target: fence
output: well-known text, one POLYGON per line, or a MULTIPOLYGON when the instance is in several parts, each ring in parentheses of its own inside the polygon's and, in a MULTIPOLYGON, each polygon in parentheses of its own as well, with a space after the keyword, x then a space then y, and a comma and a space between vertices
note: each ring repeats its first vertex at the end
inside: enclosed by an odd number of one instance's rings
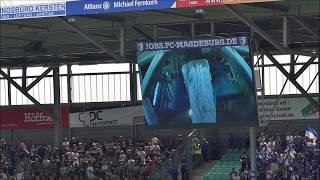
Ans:
POLYGON ((182 160, 187 160, 189 169, 189 173, 190 172, 192 171, 193 163, 192 142, 193 135, 197 133, 195 128, 184 140, 177 148, 175 152, 173 153, 163 162, 152 172, 149 178, 151 180, 160 180, 160 179, 164 180, 168 180, 172 178, 170 172, 171 171, 175 169, 179 168, 180 164, 181 164, 182 160))

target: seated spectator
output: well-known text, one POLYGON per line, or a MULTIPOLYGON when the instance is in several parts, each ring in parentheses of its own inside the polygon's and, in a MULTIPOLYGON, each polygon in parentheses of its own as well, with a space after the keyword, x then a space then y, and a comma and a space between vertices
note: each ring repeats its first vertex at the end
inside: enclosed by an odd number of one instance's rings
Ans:
MULTIPOLYGON (((149 176, 154 168, 172 154, 173 149, 162 146, 159 138, 153 136, 150 140, 134 142, 130 139, 126 139, 122 137, 115 138, 111 141, 100 141, 94 140, 80 142, 74 136, 69 141, 66 137, 59 148, 51 145, 38 145, 32 144, 28 146, 21 139, 17 138, 17 146, 13 145, 9 146, 4 139, 0 139, 0 180, 15 179, 20 180, 39 179, 57 179, 61 180, 82 179, 94 180, 98 179, 119 180, 117 179, 138 180, 146 180, 149 176)), ((176 148, 174 145, 172 148, 176 148)))

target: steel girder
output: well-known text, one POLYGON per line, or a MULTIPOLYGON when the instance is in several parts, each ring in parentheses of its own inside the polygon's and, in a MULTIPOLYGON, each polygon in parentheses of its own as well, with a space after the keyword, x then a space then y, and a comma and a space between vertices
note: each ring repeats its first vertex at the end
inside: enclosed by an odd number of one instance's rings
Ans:
POLYGON ((319 32, 316 32, 310 25, 305 22, 304 22, 297 17, 294 16, 290 18, 292 19, 301 26, 309 33, 313 36, 318 39, 320 39, 320 37, 319 32))
POLYGON ((0 75, 4 77, 6 79, 7 79, 9 83, 7 83, 12 85, 25 96, 32 102, 37 106, 45 113, 52 118, 55 119, 56 117, 44 107, 43 106, 42 104, 31 95, 30 95, 27 90, 22 87, 9 76, 2 70, 0 68, 0 75))
POLYGON ((137 33, 141 35, 147 40, 153 42, 154 40, 154 38, 149 35, 140 28, 136 26, 132 26, 132 29, 136 31, 137 33))
POLYGON ((27 92, 31 89, 38 83, 46 76, 52 71, 50 70, 54 70, 52 69, 54 68, 50 67, 48 68, 39 76, 29 85, 26 87, 26 92, 27 92))
POLYGON ((226 5, 225 8, 231 13, 241 20, 242 22, 248 26, 253 30, 267 41, 272 45, 281 53, 286 53, 286 49, 282 47, 280 43, 273 38, 272 36, 267 33, 261 28, 254 23, 251 19, 247 18, 243 15, 237 10, 232 6, 230 5, 226 5))
POLYGON ((273 55, 267 52, 264 52, 264 53, 277 68, 281 71, 283 75, 285 75, 288 79, 301 93, 303 95, 308 99, 308 101, 316 107, 320 107, 320 105, 307 93, 296 80, 295 78, 290 75, 290 73, 288 73, 274 57, 273 55))
POLYGON ((106 53, 116 60, 120 62, 122 62, 123 59, 117 54, 115 53, 107 47, 98 42, 94 39, 90 37, 90 35, 83 31, 75 25, 69 22, 65 18, 61 17, 57 18, 65 25, 74 31, 97 47, 104 53, 106 53))

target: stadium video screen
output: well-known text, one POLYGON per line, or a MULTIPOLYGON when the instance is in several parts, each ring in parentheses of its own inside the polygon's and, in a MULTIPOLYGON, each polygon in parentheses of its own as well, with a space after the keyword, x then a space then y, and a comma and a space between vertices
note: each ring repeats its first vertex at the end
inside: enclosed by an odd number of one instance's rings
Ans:
POLYGON ((236 37, 232 38, 225 38, 201 40, 173 41, 163 42, 137 43, 137 61, 139 66, 141 90, 144 114, 148 125, 156 125, 172 127, 199 124, 234 125, 257 125, 257 112, 256 95, 253 77, 253 69, 249 42, 247 37, 236 37))

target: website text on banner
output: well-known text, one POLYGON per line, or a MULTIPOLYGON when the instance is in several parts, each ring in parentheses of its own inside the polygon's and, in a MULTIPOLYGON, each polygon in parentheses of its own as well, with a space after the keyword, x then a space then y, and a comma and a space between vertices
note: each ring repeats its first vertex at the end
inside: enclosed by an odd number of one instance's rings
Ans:
MULTIPOLYGON (((305 98, 301 97, 297 98, 280 98, 277 102, 277 99, 268 99, 258 100, 258 108, 259 120, 260 124, 265 122, 263 121, 274 120, 288 120, 319 119, 319 111, 320 109, 316 107, 312 104, 305 98)), ((317 101, 318 101, 318 98, 313 98, 317 101)))
POLYGON ((144 116, 142 110, 141 106, 134 106, 130 107, 118 108, 99 110, 96 110, 83 112, 71 113, 70 116, 70 126, 71 128, 80 127, 106 127, 110 126, 131 125, 140 125, 145 124, 144 116))
MULTIPOLYGON (((5 109, 0 109, 0 117, 1 121, 0 125, 0 129, 39 129, 54 128, 54 119, 48 116, 42 111, 38 108, 34 107, 22 107, 24 108, 19 107, 21 108, 5 109)), ((61 124, 62 128, 68 128, 69 126, 69 110, 68 106, 62 106, 61 111, 61 124)), ((52 106, 48 108, 49 112, 53 112, 54 108, 52 106)))

